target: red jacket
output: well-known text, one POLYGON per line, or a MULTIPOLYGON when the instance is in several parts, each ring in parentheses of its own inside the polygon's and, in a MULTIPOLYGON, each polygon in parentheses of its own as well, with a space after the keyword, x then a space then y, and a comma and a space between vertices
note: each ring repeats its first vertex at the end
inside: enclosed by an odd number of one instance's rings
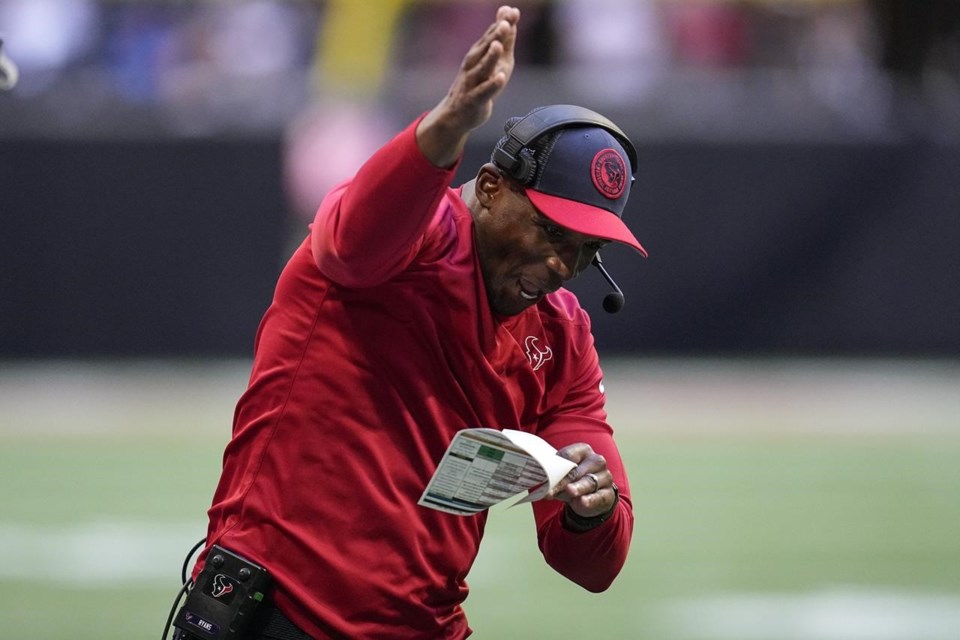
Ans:
POLYGON ((309 235, 287 264, 258 332, 250 386, 237 404, 232 439, 225 451, 223 473, 209 513, 208 545, 217 543, 267 567, 276 580, 274 603, 296 624, 315 638, 465 638, 470 632, 461 604, 468 594, 466 578, 477 553, 487 514, 461 518, 416 505, 454 432, 467 427, 511 428, 537 433, 557 447, 584 440, 605 456, 622 494, 616 514, 595 530, 578 535, 561 527, 561 502, 544 500, 534 504, 538 541, 547 563, 591 592, 605 589, 619 572, 627 553, 633 525, 629 485, 606 418, 600 370, 587 315, 571 292, 561 289, 519 315, 505 319, 491 315, 474 247, 473 220, 458 191, 448 188, 455 171, 434 168, 415 145, 415 122, 372 157, 350 182, 335 189, 323 202, 309 235))

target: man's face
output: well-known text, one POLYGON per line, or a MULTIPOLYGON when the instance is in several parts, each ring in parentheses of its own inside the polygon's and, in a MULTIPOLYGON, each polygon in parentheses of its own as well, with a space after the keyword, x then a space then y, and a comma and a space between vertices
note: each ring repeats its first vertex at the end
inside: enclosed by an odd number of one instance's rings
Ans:
POLYGON ((493 188, 489 205, 477 218, 476 230, 479 259, 491 308, 498 315, 508 316, 517 314, 540 301, 545 294, 555 291, 589 265, 597 252, 608 241, 578 233, 558 225, 537 210, 516 183, 507 178, 499 177, 499 186, 493 188))

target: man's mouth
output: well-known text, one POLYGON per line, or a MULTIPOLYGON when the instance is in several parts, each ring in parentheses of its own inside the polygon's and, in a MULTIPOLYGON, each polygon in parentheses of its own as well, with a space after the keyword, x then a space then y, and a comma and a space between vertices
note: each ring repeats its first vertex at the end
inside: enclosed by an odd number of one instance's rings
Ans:
POLYGON ((519 289, 520 297, 528 301, 534 301, 540 298, 542 294, 542 290, 536 285, 522 277, 519 281, 519 289))

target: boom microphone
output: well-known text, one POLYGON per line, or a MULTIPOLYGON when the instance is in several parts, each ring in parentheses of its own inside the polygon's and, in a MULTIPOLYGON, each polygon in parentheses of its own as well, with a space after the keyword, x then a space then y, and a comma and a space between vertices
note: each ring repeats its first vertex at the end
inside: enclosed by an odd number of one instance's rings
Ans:
POLYGON ((598 253, 593 259, 592 263, 613 288, 614 290, 606 295, 603 300, 603 307, 605 311, 612 314, 620 311, 626 302, 622 291, 609 274, 604 267, 598 253))

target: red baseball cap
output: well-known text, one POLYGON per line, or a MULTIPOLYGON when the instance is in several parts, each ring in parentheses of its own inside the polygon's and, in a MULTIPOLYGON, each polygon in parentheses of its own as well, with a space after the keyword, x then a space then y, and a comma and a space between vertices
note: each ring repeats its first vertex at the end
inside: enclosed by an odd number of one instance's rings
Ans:
POLYGON ((622 243, 632 247, 645 257, 648 253, 621 219, 629 195, 633 178, 628 154, 617 138, 604 128, 592 126, 563 128, 535 144, 536 171, 531 181, 525 185, 527 196, 538 210, 558 224, 579 233, 622 243))

